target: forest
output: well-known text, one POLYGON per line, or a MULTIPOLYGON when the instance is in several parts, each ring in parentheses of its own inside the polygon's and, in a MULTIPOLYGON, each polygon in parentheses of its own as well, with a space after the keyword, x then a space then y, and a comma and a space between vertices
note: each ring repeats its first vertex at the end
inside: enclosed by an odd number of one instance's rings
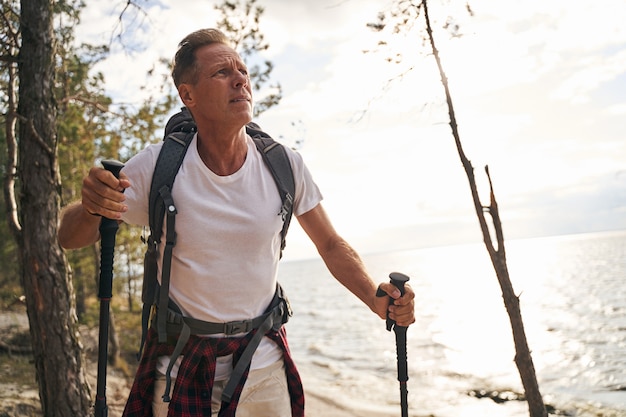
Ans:
MULTIPOLYGON (((28 311, 32 344, 23 332, 9 332, 0 345, 5 354, 9 373, 38 380, 42 415, 69 416, 88 415, 93 405, 94 383, 87 380, 85 369, 92 358, 84 359, 83 342, 89 348, 89 329, 98 328, 98 289, 100 253, 98 245, 75 251, 64 252, 57 243, 56 228, 61 207, 79 199, 83 176, 102 159, 125 160, 150 143, 161 140, 166 119, 179 105, 170 78, 170 57, 160 59, 146 75, 147 84, 154 82, 162 87, 138 103, 117 102, 104 91, 106 75, 93 70, 95 65, 108 57, 112 44, 123 45, 132 29, 133 19, 148 16, 142 2, 118 2, 113 9, 121 24, 111 30, 109 43, 95 45, 76 42, 75 32, 87 3, 81 0, 37 1, 2 0, 2 22, 0 36, 0 96, 3 126, 0 130, 0 162, 3 181, 0 209, 0 233, 3 237, 0 253, 0 302, 8 310, 28 311), (11 364, 13 354, 33 355, 35 367, 27 360, 11 364)), ((108 354, 110 365, 126 379, 131 378, 140 337, 129 331, 140 328, 142 258, 145 250, 141 228, 122 226, 117 234, 114 290, 116 295, 111 311, 108 354)), ((221 17, 219 25, 244 57, 252 59, 269 46, 258 31, 258 23, 264 9, 251 0, 244 2, 223 2, 214 8, 221 17)), ((280 102, 280 84, 273 81, 271 61, 257 59, 250 69, 255 91, 268 90, 254 110, 258 114, 280 102)), ((29 408, 15 411, 20 415, 38 414, 29 408)))

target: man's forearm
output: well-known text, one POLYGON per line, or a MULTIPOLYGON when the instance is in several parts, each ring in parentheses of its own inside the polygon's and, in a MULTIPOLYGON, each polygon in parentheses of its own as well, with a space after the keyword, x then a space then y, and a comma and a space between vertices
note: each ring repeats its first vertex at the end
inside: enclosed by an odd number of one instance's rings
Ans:
POLYGON ((62 212, 58 232, 58 237, 60 245, 66 249, 76 249, 88 246, 96 242, 99 238, 99 231, 100 217, 92 215, 86 212, 80 201, 68 205, 62 212))
POLYGON ((376 311, 373 301, 376 285, 369 276, 361 259, 355 250, 343 239, 337 239, 331 246, 320 252, 323 259, 332 275, 343 285, 366 304, 372 311, 376 311))

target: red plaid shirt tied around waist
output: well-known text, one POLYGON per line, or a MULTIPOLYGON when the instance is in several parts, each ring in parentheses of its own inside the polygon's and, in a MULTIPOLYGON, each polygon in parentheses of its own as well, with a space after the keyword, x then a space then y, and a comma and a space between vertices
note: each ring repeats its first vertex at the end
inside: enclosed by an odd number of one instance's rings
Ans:
MULTIPOLYGON (((210 338, 191 335, 181 354, 183 357, 174 386, 168 413, 168 417, 198 417, 211 415, 211 397, 217 357, 233 354, 233 362, 237 362, 256 330, 240 338, 210 338)), ((154 393, 155 371, 158 356, 172 356, 174 346, 166 343, 159 343, 155 329, 149 329, 146 344, 124 412, 122 417, 152 417, 152 397, 163 393, 154 393)), ((284 361, 291 402, 292 417, 304 417, 304 395, 300 377, 290 353, 286 337, 286 332, 284 326, 277 331, 270 330, 266 335, 280 347, 284 354, 284 361)), ((234 417, 236 408, 249 371, 249 365, 239 382, 229 403, 222 402, 218 417, 234 417)))

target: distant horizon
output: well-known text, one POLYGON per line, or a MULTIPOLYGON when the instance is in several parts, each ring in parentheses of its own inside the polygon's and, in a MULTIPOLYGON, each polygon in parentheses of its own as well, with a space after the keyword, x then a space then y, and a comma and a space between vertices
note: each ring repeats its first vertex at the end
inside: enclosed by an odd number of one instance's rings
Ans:
MULTIPOLYGON (((386 248, 375 248, 366 244, 358 240, 352 241, 347 240, 356 249, 360 256, 365 257, 389 253, 432 249, 449 247, 468 246, 484 246, 482 233, 479 232, 476 236, 470 237, 464 240, 444 242, 422 245, 403 246, 401 245, 386 248)), ((520 241, 538 239, 564 238, 591 235, 626 234, 626 228, 620 228, 616 229, 595 230, 581 231, 575 231, 556 234, 535 235, 506 237, 506 230, 504 231, 505 235, 505 249, 508 242, 520 241)), ((296 248, 291 247, 289 238, 288 236, 287 243, 284 259, 280 262, 294 262, 314 260, 322 260, 313 247, 305 245, 306 249, 301 246, 296 248), (290 255, 290 248, 294 253, 290 255), (296 255, 297 251, 301 255, 296 255)))

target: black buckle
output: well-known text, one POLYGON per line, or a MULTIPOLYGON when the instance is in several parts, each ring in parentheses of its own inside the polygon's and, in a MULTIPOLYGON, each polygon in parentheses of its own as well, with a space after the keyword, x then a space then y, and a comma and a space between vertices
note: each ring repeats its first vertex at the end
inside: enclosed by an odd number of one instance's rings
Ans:
POLYGON ((227 335, 231 335, 241 333, 245 333, 250 331, 250 326, 251 322, 248 320, 244 321, 235 321, 224 323, 224 329, 223 333, 227 335))
POLYGON ((283 301, 285 310, 283 313, 283 319, 285 324, 288 320, 290 316, 291 318, 293 315, 293 311, 290 303, 288 299, 287 298, 283 298, 283 301))

